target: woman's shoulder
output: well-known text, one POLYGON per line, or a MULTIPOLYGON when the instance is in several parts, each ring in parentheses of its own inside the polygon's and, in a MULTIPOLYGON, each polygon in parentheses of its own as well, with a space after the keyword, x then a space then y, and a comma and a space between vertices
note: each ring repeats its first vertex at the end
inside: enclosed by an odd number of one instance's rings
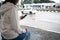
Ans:
POLYGON ((11 8, 15 6, 13 3, 7 2, 6 3, 1 5, 1 8, 4 8, 2 9, 7 8, 11 8))
POLYGON ((15 5, 11 3, 7 2, 5 4, 1 5, 0 9, 0 13, 6 12, 6 11, 15 7, 15 5))

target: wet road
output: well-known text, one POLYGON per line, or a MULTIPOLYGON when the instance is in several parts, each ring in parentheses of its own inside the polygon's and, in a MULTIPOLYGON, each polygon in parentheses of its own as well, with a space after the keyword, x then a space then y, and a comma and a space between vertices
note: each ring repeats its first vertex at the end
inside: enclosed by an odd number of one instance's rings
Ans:
POLYGON ((20 21, 20 25, 24 25, 36 28, 41 29, 48 31, 57 32, 55 33, 60 33, 60 12, 34 12, 37 14, 33 15, 27 15, 27 17, 20 21))

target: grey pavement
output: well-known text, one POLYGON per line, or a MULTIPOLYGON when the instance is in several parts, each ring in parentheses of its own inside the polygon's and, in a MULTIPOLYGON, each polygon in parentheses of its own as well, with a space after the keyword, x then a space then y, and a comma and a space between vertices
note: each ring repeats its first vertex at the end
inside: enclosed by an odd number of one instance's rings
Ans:
POLYGON ((22 28, 26 28, 24 27, 29 28, 27 29, 31 32, 31 36, 30 40, 60 40, 60 34, 59 33, 51 32, 40 29, 34 28, 27 26, 21 26, 22 28))

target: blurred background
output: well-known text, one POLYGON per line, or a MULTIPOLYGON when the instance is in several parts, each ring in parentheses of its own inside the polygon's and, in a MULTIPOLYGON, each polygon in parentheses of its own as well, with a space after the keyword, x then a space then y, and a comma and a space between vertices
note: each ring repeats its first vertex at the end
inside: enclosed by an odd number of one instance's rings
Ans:
MULTIPOLYGON (((60 40, 60 0, 19 0, 18 5, 17 3, 18 11, 18 16, 20 17, 22 15, 27 15, 27 17, 22 20, 18 19, 20 20, 18 20, 21 27, 23 28, 27 27, 29 31, 30 29, 31 33, 31 39, 29 40, 60 40)), ((4 1, 5 0, 0 0, 0 7, 4 1)), ((0 38, 1 38, 1 37, 0 36, 0 38)))

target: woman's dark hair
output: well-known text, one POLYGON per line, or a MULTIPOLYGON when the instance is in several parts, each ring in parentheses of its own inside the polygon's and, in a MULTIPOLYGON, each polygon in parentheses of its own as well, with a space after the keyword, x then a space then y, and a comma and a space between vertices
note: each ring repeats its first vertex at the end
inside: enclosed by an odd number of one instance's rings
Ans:
POLYGON ((6 0, 2 3, 5 4, 7 2, 13 3, 15 6, 17 4, 19 0, 6 0))

